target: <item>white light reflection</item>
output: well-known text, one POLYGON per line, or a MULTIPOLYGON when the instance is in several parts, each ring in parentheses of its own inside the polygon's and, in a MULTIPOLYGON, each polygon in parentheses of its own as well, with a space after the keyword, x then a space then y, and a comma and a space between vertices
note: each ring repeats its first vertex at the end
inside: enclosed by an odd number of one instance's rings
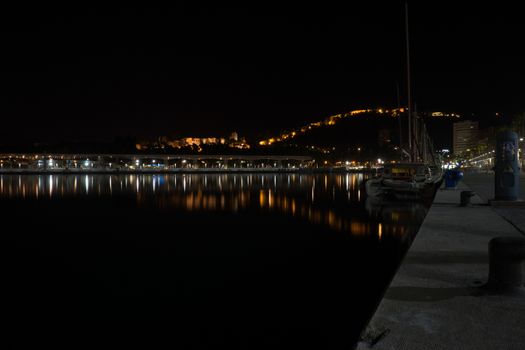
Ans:
POLYGON ((311 191, 311 201, 314 202, 315 200, 315 190, 316 182, 314 177, 312 184, 311 191))
POLYGON ((53 175, 49 175, 49 176, 48 180, 49 179, 48 183, 49 189, 49 195, 51 198, 53 191, 53 175))
POLYGON ((260 210, 301 217, 313 223, 327 225, 333 230, 358 234, 372 234, 380 240, 382 236, 401 235, 399 228, 392 228, 392 222, 396 222, 392 216, 384 226, 376 222, 366 225, 359 220, 353 224, 345 214, 329 209, 335 201, 344 200, 347 195, 350 200, 362 199, 357 182, 358 176, 353 174, 329 175, 328 184, 331 191, 324 191, 325 175, 295 175, 295 181, 291 175, 277 174, 256 175, 232 174, 227 175, 221 174, 184 174, 160 175, 156 174, 142 175, 114 175, 104 176, 87 174, 66 176, 54 174, 31 177, 28 183, 25 176, 12 176, 0 175, 0 197, 28 197, 39 198, 51 196, 55 198, 73 194, 77 197, 106 193, 113 196, 122 193, 139 193, 137 200, 142 203, 154 194, 162 206, 174 206, 180 210, 229 211, 260 210), (318 180, 322 181, 320 189, 316 188, 318 180), (302 178, 303 185, 297 188, 302 178), (129 186, 123 187, 125 182, 129 182, 129 186), (251 180, 254 186, 247 186, 251 180), (265 183, 263 189, 258 185, 265 183), (115 191, 113 184, 116 180, 115 191), (292 186, 290 191, 288 184, 292 186))

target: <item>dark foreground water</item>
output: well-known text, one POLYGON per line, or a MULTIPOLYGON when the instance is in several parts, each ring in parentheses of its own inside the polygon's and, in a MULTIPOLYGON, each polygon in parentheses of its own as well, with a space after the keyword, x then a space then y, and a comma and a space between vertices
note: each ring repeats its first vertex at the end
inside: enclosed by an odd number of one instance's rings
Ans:
POLYGON ((316 346, 320 349, 350 349, 374 311, 426 213, 423 204, 376 204, 366 200, 360 186, 363 174, 308 175, 288 174, 189 175, 0 175, 0 195, 1 223, 0 260, 3 330, 3 340, 23 345, 29 342, 76 348, 81 345, 122 347, 133 346, 190 349, 227 347, 231 349, 299 349, 316 346))

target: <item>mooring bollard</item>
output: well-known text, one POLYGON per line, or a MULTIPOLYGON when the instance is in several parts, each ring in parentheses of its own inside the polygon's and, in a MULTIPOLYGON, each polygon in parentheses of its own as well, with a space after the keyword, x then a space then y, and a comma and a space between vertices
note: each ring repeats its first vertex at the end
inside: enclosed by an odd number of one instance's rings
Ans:
POLYGON ((461 191, 460 196, 460 206, 466 206, 470 204, 470 200, 475 194, 475 192, 473 191, 461 191))
POLYGON ((522 265, 525 260, 525 237, 497 237, 490 240, 489 245, 489 279, 487 287, 492 290, 504 293, 519 294, 525 293, 525 289, 523 285, 522 269, 522 265))

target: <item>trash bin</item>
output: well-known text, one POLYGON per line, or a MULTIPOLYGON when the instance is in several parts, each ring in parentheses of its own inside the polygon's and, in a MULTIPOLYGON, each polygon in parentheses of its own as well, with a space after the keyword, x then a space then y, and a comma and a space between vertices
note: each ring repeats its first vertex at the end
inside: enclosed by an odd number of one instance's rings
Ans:
POLYGON ((444 177, 445 183, 445 188, 448 189, 455 189, 457 186, 459 182, 463 177, 463 173, 457 169, 450 169, 445 171, 444 177))

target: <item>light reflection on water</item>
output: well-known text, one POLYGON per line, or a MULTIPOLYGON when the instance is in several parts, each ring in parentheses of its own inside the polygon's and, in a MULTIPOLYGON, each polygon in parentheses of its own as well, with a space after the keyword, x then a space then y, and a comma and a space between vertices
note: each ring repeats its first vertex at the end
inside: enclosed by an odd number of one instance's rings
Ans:
POLYGON ((16 309, 12 314, 29 314, 49 305, 40 315, 58 314, 72 324, 115 312, 112 324, 122 322, 122 314, 138 325, 164 319, 167 314, 174 315, 173 329, 186 322, 190 330, 185 337, 193 344, 197 330, 205 343, 210 339, 223 339, 229 346, 236 341, 244 345, 233 347, 251 349, 253 344, 264 344, 264 348, 276 348, 275 343, 286 344, 278 348, 296 349, 298 344, 314 343, 319 348, 351 348, 369 319, 426 213, 426 207, 419 203, 384 203, 367 199, 361 188, 366 174, 225 174, 101 175, 0 175, 0 204, 7 221, 24 223, 16 230, 6 230, 2 244, 4 290, 8 290, 8 300, 15 300, 16 309), (266 328, 270 324, 282 335, 276 340, 272 332, 266 339, 266 328), (209 333, 201 333, 200 324, 209 319, 209 333), (327 340, 334 344, 345 346, 326 346, 327 340), (19 305, 28 306, 21 313, 19 305))
POLYGON ((0 200, 13 199, 36 200, 91 197, 100 198, 123 196, 130 196, 135 199, 137 207, 153 207, 163 210, 179 210, 191 212, 227 212, 240 214, 244 211, 255 211, 265 214, 290 216, 305 220, 313 224, 322 225, 339 232, 346 232, 356 235, 375 235, 380 239, 389 236, 402 236, 410 232, 410 226, 419 224, 426 213, 426 208, 420 203, 395 203, 391 205, 379 204, 369 200, 364 203, 365 196, 361 184, 367 175, 359 174, 184 174, 143 175, 139 174, 111 175, 99 175, 0 175, 0 200))

